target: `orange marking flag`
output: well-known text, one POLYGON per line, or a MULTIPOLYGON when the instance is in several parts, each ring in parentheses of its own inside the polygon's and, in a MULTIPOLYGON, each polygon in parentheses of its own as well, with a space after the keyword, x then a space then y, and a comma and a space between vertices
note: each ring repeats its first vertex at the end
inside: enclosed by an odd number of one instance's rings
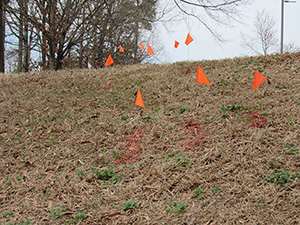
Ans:
POLYGON ((124 50, 122 46, 120 44, 119 48, 119 52, 124 52, 124 50))
POLYGON ((144 104, 140 90, 138 88, 137 96, 136 100, 135 105, 140 106, 144 108, 144 110, 146 110, 144 104))
POLYGON ((149 44, 148 43, 147 52, 148 54, 152 54, 155 55, 154 51, 153 50, 149 44))
POLYGON ((255 91, 264 81, 265 80, 267 79, 257 71, 255 69, 255 75, 253 85, 252 89, 253 88, 255 91))
POLYGON ((197 77, 196 82, 206 84, 211 86, 211 85, 204 73, 199 65, 198 64, 197 77))
POLYGON ((190 34, 189 32, 186 38, 185 44, 188 45, 193 41, 193 39, 190 34))
POLYGON ((140 49, 145 50, 145 48, 141 42, 140 45, 140 49))
POLYGON ((114 62, 112 58, 110 54, 105 64, 106 68, 107 67, 114 63, 114 62))
POLYGON ((179 44, 179 42, 175 40, 175 44, 174 47, 177 48, 178 48, 179 44))

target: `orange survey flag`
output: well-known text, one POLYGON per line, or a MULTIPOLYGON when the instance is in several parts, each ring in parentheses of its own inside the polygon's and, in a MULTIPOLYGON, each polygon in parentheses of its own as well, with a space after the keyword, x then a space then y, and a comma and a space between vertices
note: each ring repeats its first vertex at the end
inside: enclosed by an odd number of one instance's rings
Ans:
POLYGON ((175 44, 174 47, 177 48, 178 48, 179 44, 179 42, 175 40, 175 44))
POLYGON ((147 53, 155 55, 154 51, 153 50, 149 44, 148 43, 147 52, 147 53))
POLYGON ((145 50, 145 48, 141 42, 140 45, 140 49, 145 50))
POLYGON ((124 52, 124 50, 122 46, 120 44, 119 48, 119 52, 124 52))
POLYGON ((193 39, 190 34, 189 32, 186 38, 185 44, 188 45, 193 41, 193 39))
POLYGON ((144 110, 146 110, 144 104, 140 90, 138 89, 136 101, 135 105, 140 106, 144 108, 144 110))
POLYGON ((211 85, 204 73, 199 65, 198 64, 197 77, 196 82, 206 84, 211 86, 211 85))
POLYGON ((253 85, 252 89, 253 88, 255 90, 263 83, 266 78, 257 71, 255 69, 255 75, 253 85))
POLYGON ((112 58, 110 54, 105 64, 106 68, 107 67, 114 63, 114 62, 112 58))

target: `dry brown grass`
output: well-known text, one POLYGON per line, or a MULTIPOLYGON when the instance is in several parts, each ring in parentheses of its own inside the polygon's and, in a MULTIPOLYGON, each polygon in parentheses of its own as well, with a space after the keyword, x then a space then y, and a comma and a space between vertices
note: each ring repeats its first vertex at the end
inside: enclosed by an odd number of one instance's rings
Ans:
POLYGON ((300 188, 300 53, 263 57, 229 59, 218 61, 186 62, 162 65, 145 65, 119 66, 96 70, 69 70, 16 75, 1 75, 0 83, 0 224, 119 224, 299 224, 300 188), (282 185, 264 181, 268 174, 274 174, 280 170, 289 171, 293 179, 282 185), (268 79, 255 92, 252 88, 254 69, 259 69, 268 79), (91 168, 98 171, 109 170, 115 173, 115 183, 97 179, 91 168), (197 65, 201 66, 212 86, 201 85, 195 82, 197 65), (134 105, 137 88, 141 91, 147 111, 134 105), (168 211, 169 201, 186 204, 186 210, 168 211), (128 201, 135 201, 139 206, 132 210, 122 210, 121 206, 128 201), (193 191, 199 188, 204 190, 197 198, 193 191), (288 152, 295 145, 299 152, 288 152))

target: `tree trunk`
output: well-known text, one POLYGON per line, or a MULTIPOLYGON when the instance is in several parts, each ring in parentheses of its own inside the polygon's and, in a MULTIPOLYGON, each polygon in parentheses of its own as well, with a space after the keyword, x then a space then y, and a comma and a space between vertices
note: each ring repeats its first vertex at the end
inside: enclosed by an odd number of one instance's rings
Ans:
POLYGON ((25 13, 24 20, 24 53, 24 72, 29 72, 29 68, 30 52, 29 38, 28 33, 28 20, 26 19, 28 15, 28 0, 24 0, 24 15, 25 13))
MULTIPOLYGON (((24 45, 23 47, 24 39, 24 15, 22 15, 22 10, 21 10, 20 14, 19 29, 19 41, 18 58, 18 72, 21 73, 23 72, 23 57, 24 45)), ((22 9, 23 5, 20 8, 22 9)))
POLYGON ((4 73, 5 72, 5 68, 4 51, 4 39, 5 41, 4 21, 3 16, 4 18, 3 7, 3 0, 0 0, 0 72, 4 73))

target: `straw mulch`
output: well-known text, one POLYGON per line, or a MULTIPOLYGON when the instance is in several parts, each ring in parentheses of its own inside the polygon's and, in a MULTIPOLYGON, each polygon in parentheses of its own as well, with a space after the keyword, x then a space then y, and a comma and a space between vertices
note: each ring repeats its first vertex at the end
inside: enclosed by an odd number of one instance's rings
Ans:
POLYGON ((228 59, 217 61, 183 62, 173 64, 118 66, 102 69, 50 71, 16 75, 0 75, 0 224, 199 224, 299 224, 300 188, 300 53, 260 57, 228 59), (254 70, 260 71, 267 79, 255 92, 252 88, 254 70), (196 83, 196 71, 199 64, 213 86, 196 83), (146 110, 135 105, 136 92, 140 88, 146 110))

